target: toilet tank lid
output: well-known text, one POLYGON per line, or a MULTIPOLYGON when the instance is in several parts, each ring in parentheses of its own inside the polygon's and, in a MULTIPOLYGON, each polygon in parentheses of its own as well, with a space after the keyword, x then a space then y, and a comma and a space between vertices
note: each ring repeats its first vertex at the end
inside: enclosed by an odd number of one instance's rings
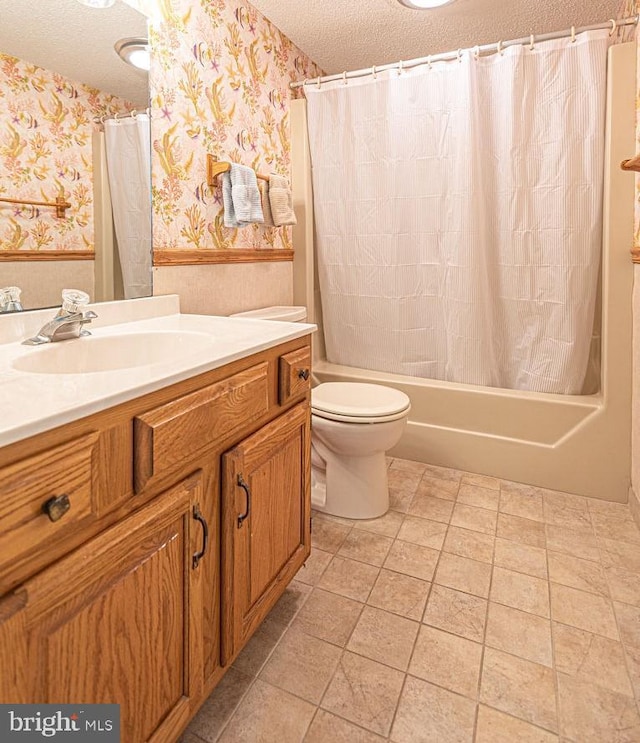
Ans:
POLYGON ((307 316, 307 309, 303 306, 271 306, 232 314, 231 317, 241 317, 292 322, 298 322, 306 320, 307 316))
POLYGON ((404 393, 391 387, 375 384, 348 382, 329 382, 323 383, 312 389, 312 408, 324 412, 365 418, 392 415, 407 410, 410 406, 410 398, 404 393))

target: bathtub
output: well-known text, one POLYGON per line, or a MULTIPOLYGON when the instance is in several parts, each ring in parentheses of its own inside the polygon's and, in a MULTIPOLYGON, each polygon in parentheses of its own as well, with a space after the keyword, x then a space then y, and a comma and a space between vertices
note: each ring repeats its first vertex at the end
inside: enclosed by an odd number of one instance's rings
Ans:
POLYGON ((631 475, 632 298, 633 271, 628 251, 633 243, 634 176, 620 170, 619 163, 635 151, 635 43, 616 45, 609 50, 602 268, 600 323, 602 338, 599 391, 595 394, 575 396, 517 391, 421 379, 332 364, 326 360, 322 338, 322 314, 313 256, 313 223, 309 157, 306 147, 306 113, 304 101, 293 101, 292 112, 294 201, 301 219, 294 231, 294 303, 308 306, 310 319, 319 325, 314 352, 314 378, 317 383, 328 381, 354 381, 387 384, 405 392, 411 398, 411 415, 404 437, 390 455, 612 501, 627 502, 631 475))

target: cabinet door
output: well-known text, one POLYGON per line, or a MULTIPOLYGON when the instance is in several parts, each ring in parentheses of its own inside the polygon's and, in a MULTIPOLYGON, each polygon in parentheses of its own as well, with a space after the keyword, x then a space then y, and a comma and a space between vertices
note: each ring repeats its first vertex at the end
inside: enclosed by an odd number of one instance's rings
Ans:
POLYGON ((3 702, 28 703, 120 703, 121 743, 174 740, 189 717, 191 701, 200 694, 202 686, 202 650, 201 633, 202 599, 201 564, 193 557, 202 551, 205 525, 198 521, 202 488, 199 472, 157 498, 154 502, 97 537, 24 584, 0 602, 0 653, 4 663, 0 673, 0 697, 3 702))
POLYGON ((222 646, 223 664, 227 663, 241 648, 268 612, 308 556, 310 549, 310 419, 308 402, 303 402, 262 428, 223 456, 222 521, 223 641, 222 646))

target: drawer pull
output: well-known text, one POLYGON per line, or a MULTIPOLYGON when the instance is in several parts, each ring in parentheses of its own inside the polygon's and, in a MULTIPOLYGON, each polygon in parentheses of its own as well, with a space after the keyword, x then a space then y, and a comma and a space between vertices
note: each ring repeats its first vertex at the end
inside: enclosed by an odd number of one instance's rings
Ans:
POLYGON ((198 505, 194 505, 193 510, 193 518, 201 524, 203 532, 202 550, 194 554, 192 558, 192 568, 195 569, 206 552, 208 543, 208 526, 206 520, 202 515, 198 505))
POLYGON ((237 485, 242 488, 245 492, 246 496, 246 509, 244 513, 238 516, 237 525, 240 529, 245 519, 249 516, 251 504, 251 493, 248 485, 243 479, 240 473, 237 478, 237 485))
POLYGON ((309 379, 310 373, 309 369, 307 368, 300 368, 297 375, 299 379, 305 380, 305 381, 309 379))
POLYGON ((52 522, 56 522, 69 511, 71 506, 69 496, 65 494, 47 500, 43 505, 42 510, 52 522))

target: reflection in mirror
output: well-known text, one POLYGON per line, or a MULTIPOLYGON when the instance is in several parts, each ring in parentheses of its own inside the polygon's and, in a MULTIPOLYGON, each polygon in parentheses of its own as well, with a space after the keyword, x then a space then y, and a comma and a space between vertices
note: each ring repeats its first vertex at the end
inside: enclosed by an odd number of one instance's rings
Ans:
POLYGON ((95 301, 151 295, 151 230, 150 153, 148 73, 131 65, 118 55, 114 47, 119 41, 123 58, 132 50, 123 40, 141 42, 143 63, 148 19, 132 7, 136 0, 116 0, 110 8, 91 8, 76 0, 0 0, 0 288, 17 285, 21 290, 21 304, 26 309, 60 304, 61 289, 73 287, 87 291, 95 301))

